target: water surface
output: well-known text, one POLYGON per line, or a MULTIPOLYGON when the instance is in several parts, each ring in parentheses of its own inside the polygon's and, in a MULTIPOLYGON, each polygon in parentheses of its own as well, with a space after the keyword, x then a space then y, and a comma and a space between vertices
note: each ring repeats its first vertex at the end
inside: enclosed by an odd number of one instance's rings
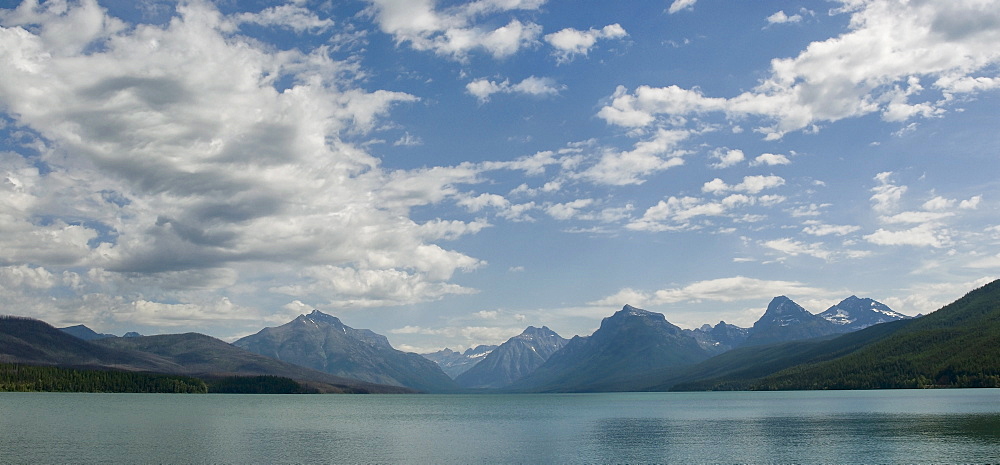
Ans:
POLYGON ((637 393, 480 395, 243 395, 0 393, 0 463, 655 463, 997 463, 1000 459, 1000 389, 877 391, 637 393))

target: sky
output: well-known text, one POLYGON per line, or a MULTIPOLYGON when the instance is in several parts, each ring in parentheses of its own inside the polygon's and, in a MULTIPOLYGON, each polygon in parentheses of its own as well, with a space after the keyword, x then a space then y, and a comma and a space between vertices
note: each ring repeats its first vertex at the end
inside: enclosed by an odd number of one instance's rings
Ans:
POLYGON ((196 331, 230 341, 316 309, 387 336, 395 347, 416 353, 500 343, 529 326, 547 326, 563 336, 588 335, 625 303, 661 313, 683 329, 721 321, 749 328, 774 296, 785 295, 815 314, 851 295, 873 298, 908 316, 934 311, 1000 274, 1000 0, 819 0, 785 1, 673 0, 614 2, 583 0, 358 0, 326 1, 0 0, 0 313, 39 318, 56 326, 84 324, 99 332, 157 334, 196 331))

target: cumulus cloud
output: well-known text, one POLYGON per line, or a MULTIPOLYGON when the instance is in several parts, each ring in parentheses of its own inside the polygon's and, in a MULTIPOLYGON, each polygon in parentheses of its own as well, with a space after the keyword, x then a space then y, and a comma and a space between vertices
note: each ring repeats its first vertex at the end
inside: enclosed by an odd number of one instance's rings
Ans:
POLYGON ((568 28, 544 36, 544 40, 554 48, 553 54, 557 59, 557 63, 566 63, 571 61, 577 56, 586 56, 599 39, 615 39, 627 36, 625 29, 616 23, 597 29, 592 28, 586 31, 568 28))
POLYGON ((871 234, 863 236, 869 242, 877 245, 898 246, 908 246, 942 248, 952 245, 951 235, 947 229, 942 229, 940 224, 936 223, 925 223, 909 229, 904 230, 892 231, 881 228, 871 234))
POLYGON ((870 199, 872 203, 872 209, 879 213, 887 213, 896 210, 904 193, 907 191, 907 187, 894 184, 891 179, 893 172, 883 172, 876 175, 875 179, 878 185, 871 189, 873 193, 870 199))
POLYGON ((807 225, 803 229, 804 233, 815 236, 823 236, 832 235, 843 236, 860 230, 861 226, 849 225, 834 225, 824 224, 817 222, 808 222, 807 225))
POLYGON ((722 180, 717 178, 705 183, 702 188, 702 192, 717 194, 722 194, 728 192, 743 192, 752 194, 756 194, 765 190, 781 186, 785 184, 785 180, 779 176, 770 175, 766 176, 760 175, 754 176, 747 176, 743 178, 743 181, 735 185, 729 185, 722 180))
POLYGON ((720 169, 730 167, 744 161, 745 156, 742 150, 736 149, 719 149, 713 152, 712 157, 719 161, 711 165, 714 168, 720 169))
POLYGON ((678 144, 688 138, 690 134, 686 131, 674 131, 661 129, 650 139, 638 142, 631 151, 623 151, 605 150, 597 162, 582 172, 577 176, 597 183, 611 185, 623 185, 642 184, 646 176, 684 164, 683 157, 687 152, 678 148, 678 144))
POLYGON ((674 303, 702 301, 737 302, 735 301, 769 299, 778 295, 803 295, 812 297, 829 295, 829 291, 809 286, 801 282, 774 280, 765 280, 738 276, 716 279, 695 282, 682 287, 661 289, 652 292, 626 288, 613 295, 590 303, 597 306, 617 306, 628 304, 639 306, 653 306, 674 303))
POLYGON ((786 14, 783 10, 779 10, 779 11, 767 17, 768 24, 798 23, 803 19, 801 15, 795 14, 790 16, 786 14))
POLYGON ((1 265, 46 269, 55 275, 68 268, 90 270, 76 276, 64 306, 116 308, 108 318, 165 325, 212 314, 262 316, 237 304, 224 304, 228 292, 273 300, 249 281, 284 293, 298 285, 316 302, 359 306, 405 304, 473 291, 448 282, 455 272, 476 269, 483 262, 434 243, 481 230, 488 223, 443 220, 418 223, 408 217, 409 209, 457 195, 456 185, 479 181, 469 167, 388 172, 353 139, 370 133, 394 105, 418 100, 402 92, 361 90, 356 63, 334 61, 325 45, 311 50, 276 50, 235 34, 234 24, 251 23, 315 32, 331 25, 291 5, 228 18, 206 2, 178 4, 175 18, 166 24, 125 28, 92 1, 26 3, 0 16, 0 58, 6 65, 0 85, 0 105, 35 139, 41 155, 30 161, 17 154, 0 153, 6 172, 0 174, 1 265), (125 286, 134 291, 98 304, 98 295, 125 286), (154 297, 143 282, 150 278, 166 283, 154 297), (292 284, 302 278, 311 284, 292 284))
POLYGON ((509 94, 518 94, 534 96, 554 96, 559 94, 566 87, 556 83, 552 78, 542 78, 534 76, 530 76, 520 82, 512 85, 509 80, 499 81, 493 81, 486 79, 479 79, 471 82, 466 85, 466 91, 477 98, 481 104, 489 101, 491 96, 498 93, 509 94))
POLYGON ((763 153, 754 159, 750 164, 750 166, 762 166, 787 165, 791 163, 790 159, 786 156, 781 154, 763 153))
MULTIPOLYGON (((994 45, 1000 38, 1000 30, 994 26, 1000 19, 995 3, 976 0, 966 0, 944 3, 889 0, 855 1, 843 0, 839 12, 851 14, 849 31, 837 37, 811 44, 795 57, 772 60, 770 75, 754 89, 730 98, 705 96, 697 89, 684 89, 674 85, 663 87, 640 86, 632 92, 620 87, 597 115, 611 124, 632 128, 649 126, 662 117, 671 118, 688 115, 720 112, 732 117, 760 116, 761 124, 755 129, 770 139, 778 139, 788 132, 814 128, 819 123, 879 113, 888 121, 903 121, 916 117, 929 117, 941 114, 953 100, 952 96, 996 89, 995 71, 1000 61, 1000 53, 994 45), (926 84, 944 93, 944 98, 921 97, 926 84)), ((695 3, 677 0, 671 6, 672 13, 695 3)))
POLYGON ((673 14, 686 9, 693 9, 693 7, 698 0, 673 0, 673 1, 668 9, 669 14, 673 14))
POLYGON ((506 1, 482 0, 437 11, 433 0, 369 0, 371 6, 368 11, 374 16, 382 31, 393 36, 398 44, 408 43, 415 50, 428 51, 462 61, 472 51, 482 49, 496 58, 507 57, 536 42, 542 30, 541 26, 531 22, 525 23, 513 18, 506 25, 491 29, 475 24, 478 18, 485 15, 522 10, 537 10, 545 0, 520 0, 506 1))
POLYGON ((782 238, 780 239, 771 240, 761 243, 765 247, 780 252, 786 255, 792 256, 803 255, 810 256, 824 260, 828 260, 833 256, 832 252, 824 249, 822 243, 806 243, 788 238, 782 238))
POLYGON ((233 18, 240 23, 250 23, 265 26, 273 26, 291 29, 297 32, 322 32, 334 27, 334 22, 328 18, 324 19, 319 18, 316 14, 301 6, 291 4, 287 4, 268 8, 258 13, 241 13, 233 18))
POLYGON ((569 220, 579 215, 581 209, 591 206, 596 202, 592 199, 578 199, 573 201, 564 203, 553 204, 546 207, 545 210, 550 216, 558 220, 569 220))

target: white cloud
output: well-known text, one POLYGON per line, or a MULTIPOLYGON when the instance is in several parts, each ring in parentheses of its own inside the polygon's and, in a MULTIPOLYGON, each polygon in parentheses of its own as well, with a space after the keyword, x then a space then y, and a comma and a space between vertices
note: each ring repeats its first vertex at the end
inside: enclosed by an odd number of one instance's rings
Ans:
POLYGON ((861 226, 847 225, 832 225, 817 223, 806 225, 806 227, 802 230, 807 234, 818 236, 834 235, 843 236, 860 230, 861 226))
POLYGON ((554 96, 566 88, 558 84, 552 78, 541 78, 534 76, 530 76, 516 84, 511 84, 507 79, 501 82, 493 81, 486 79, 479 79, 471 82, 466 85, 466 91, 470 94, 474 96, 482 103, 488 102, 491 96, 498 93, 510 94, 514 93, 533 96, 554 96))
MULTIPOLYGON (((792 131, 814 128, 818 124, 880 112, 887 121, 901 121, 918 116, 938 116, 952 100, 948 95, 962 89, 971 92, 997 89, 992 76, 985 76, 1000 63, 1000 53, 995 46, 1000 37, 1000 29, 993 26, 1000 20, 997 7, 992 1, 966 0, 950 2, 901 2, 896 0, 844 1, 840 11, 851 14, 849 31, 837 37, 811 44, 796 57, 772 60, 769 76, 754 89, 731 98, 705 97, 698 89, 683 89, 677 86, 660 87, 640 86, 631 94, 623 88, 616 90, 611 99, 597 114, 609 123, 632 128, 650 126, 663 114, 666 118, 711 112, 721 112, 733 117, 760 116, 763 120, 756 130, 775 140, 792 131), (923 81, 931 82, 946 94, 944 99, 921 99, 923 81), (974 80, 972 85, 962 85, 982 76, 989 80, 974 80)), ((670 8, 671 13, 690 6, 692 2, 676 1, 670 8)))
POLYGON ((770 24, 799 23, 803 19, 801 15, 795 14, 790 16, 786 14, 783 10, 779 10, 779 11, 767 17, 767 22, 770 24))
POLYGON ((803 295, 813 297, 829 295, 828 291, 808 286, 801 282, 773 280, 764 280, 739 276, 728 278, 722 278, 695 282, 680 288, 669 288, 648 292, 625 288, 614 295, 589 303, 596 306, 617 306, 627 304, 638 306, 650 306, 686 302, 709 301, 730 302, 767 299, 780 295, 803 295))
POLYGON ((768 166, 781 165, 786 165, 791 163, 788 157, 780 154, 764 153, 755 158, 750 164, 750 166, 759 166, 764 165, 768 166))
POLYGON ((580 214, 580 210, 589 207, 595 203, 593 199, 580 199, 570 202, 550 205, 545 208, 546 213, 558 220, 568 220, 573 218, 580 214))
POLYGON ((665 200, 662 200, 645 211, 642 217, 626 225, 628 229, 653 232, 685 229, 690 227, 690 221, 696 217, 709 216, 722 216, 728 211, 729 207, 721 202, 709 202, 693 197, 678 197, 672 196, 665 200))
POLYGON ((702 188, 702 191, 707 193, 720 194, 732 191, 739 192, 744 192, 752 194, 756 194, 768 189, 779 187, 785 184, 785 180, 779 176, 770 175, 766 176, 760 175, 754 176, 746 176, 741 183, 734 185, 729 185, 717 177, 711 181, 705 183, 702 188))
POLYGON ((720 149, 713 152, 712 156, 718 160, 718 162, 711 165, 714 168, 720 169, 730 167, 742 162, 745 158, 743 151, 738 149, 720 149))
POLYGON ((824 260, 830 260, 834 255, 829 251, 824 249, 821 243, 816 243, 808 244, 788 238, 783 238, 762 242, 764 246, 790 256, 805 255, 810 256, 824 260))
MULTIPOLYGON (((363 91, 356 63, 334 61, 325 45, 312 50, 277 50, 235 34, 232 24, 243 21, 313 32, 329 25, 297 7, 276 7, 251 16, 225 17, 208 2, 181 3, 172 22, 125 29, 92 1, 27 3, 0 16, 0 59, 6 66, 0 85, 0 103, 18 126, 35 133, 41 142, 38 159, 31 163, 19 155, 0 153, 5 171, 0 174, 0 243, 4 263, 59 274, 69 267, 86 270, 74 275, 65 299, 47 306, 76 306, 93 316, 162 325, 210 318, 212 314, 266 318, 238 305, 222 303, 230 292, 267 300, 265 288, 290 290, 300 278, 288 269, 303 269, 313 300, 357 306, 409 304, 473 291, 448 282, 455 272, 473 270, 484 262, 434 244, 488 227, 485 221, 432 220, 419 224, 407 217, 411 208, 458 196, 457 184, 478 182, 476 169, 466 166, 385 173, 378 160, 349 140, 372 132, 394 104, 417 101, 413 95, 383 90, 363 91), (275 88, 278 78, 292 84, 275 88), (121 288, 134 290, 109 298, 121 288), (46 166, 44 176, 34 164, 46 166)), ((24 303, 24 308, 39 308, 39 300, 24 303)))
POLYGON ((929 211, 936 211, 953 210, 957 204, 959 209, 972 210, 977 209, 979 204, 982 200, 982 196, 974 196, 968 199, 960 201, 939 196, 935 196, 935 197, 925 202, 922 206, 923 209, 929 211))
POLYGON ((633 150, 620 152, 608 150, 603 153, 598 162, 577 176, 599 184, 616 185, 624 185, 643 184, 646 176, 684 164, 683 157, 687 152, 677 149, 677 145, 688 137, 689 133, 685 131, 674 131, 661 129, 657 131, 651 139, 639 142, 635 145, 633 150))
POLYGON ((965 200, 962 200, 959 204, 959 209, 965 209, 972 210, 977 209, 979 205, 982 200, 982 196, 977 195, 965 200))
POLYGON ((942 229, 940 225, 935 223, 925 223, 907 230, 891 231, 879 228, 876 232, 863 237, 869 242, 877 245, 900 246, 908 246, 942 248, 950 246, 952 243, 950 232, 946 229, 942 229))
POLYGON ((275 26, 288 28, 298 32, 322 32, 334 27, 334 22, 329 19, 320 19, 316 14, 301 6, 287 4, 268 8, 258 13, 244 13, 236 16, 236 21, 243 23, 251 23, 266 26, 275 26))
POLYGON ((463 61, 472 50, 483 49, 497 59, 516 54, 520 49, 536 42, 542 30, 541 26, 512 19, 506 25, 492 29, 484 29, 475 23, 477 17, 489 14, 520 10, 537 10, 545 1, 480 1, 439 11, 432 0, 369 0, 372 6, 368 11, 374 16, 382 31, 393 36, 398 44, 408 43, 415 50, 431 52, 463 61))
POLYGON ((953 208, 956 201, 952 199, 948 199, 938 196, 931 199, 924 203, 922 207, 926 210, 933 211, 938 210, 945 210, 953 208))
POLYGON ((402 137, 393 143, 393 146, 401 146, 410 147, 423 145, 423 142, 421 138, 413 135, 406 131, 402 137))
POLYGON ((871 197, 872 206, 874 211, 884 214, 896 210, 903 195, 907 190, 907 186, 900 186, 893 184, 890 179, 892 172, 883 172, 876 175, 875 179, 879 184, 875 187, 871 189, 873 193, 871 197))
POLYGON ((557 59, 557 63, 566 63, 571 61, 578 55, 586 56, 591 48, 595 45, 598 39, 613 39, 625 37, 629 34, 618 23, 605 26, 600 30, 592 28, 586 31, 568 28, 544 36, 545 41, 555 48, 553 52, 557 59))
POLYGON ((673 0, 673 1, 668 9, 668 13, 672 14, 676 13, 685 9, 693 9, 693 7, 698 0, 673 0))

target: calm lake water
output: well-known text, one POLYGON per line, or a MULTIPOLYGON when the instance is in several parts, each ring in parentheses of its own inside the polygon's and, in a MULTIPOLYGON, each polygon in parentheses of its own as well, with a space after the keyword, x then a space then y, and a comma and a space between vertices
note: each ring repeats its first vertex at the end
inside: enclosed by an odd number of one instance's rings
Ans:
POLYGON ((970 390, 844 391, 826 392, 738 392, 486 395, 237 395, 0 393, 0 463, 603 463, 1000 463, 1000 389, 970 390))

